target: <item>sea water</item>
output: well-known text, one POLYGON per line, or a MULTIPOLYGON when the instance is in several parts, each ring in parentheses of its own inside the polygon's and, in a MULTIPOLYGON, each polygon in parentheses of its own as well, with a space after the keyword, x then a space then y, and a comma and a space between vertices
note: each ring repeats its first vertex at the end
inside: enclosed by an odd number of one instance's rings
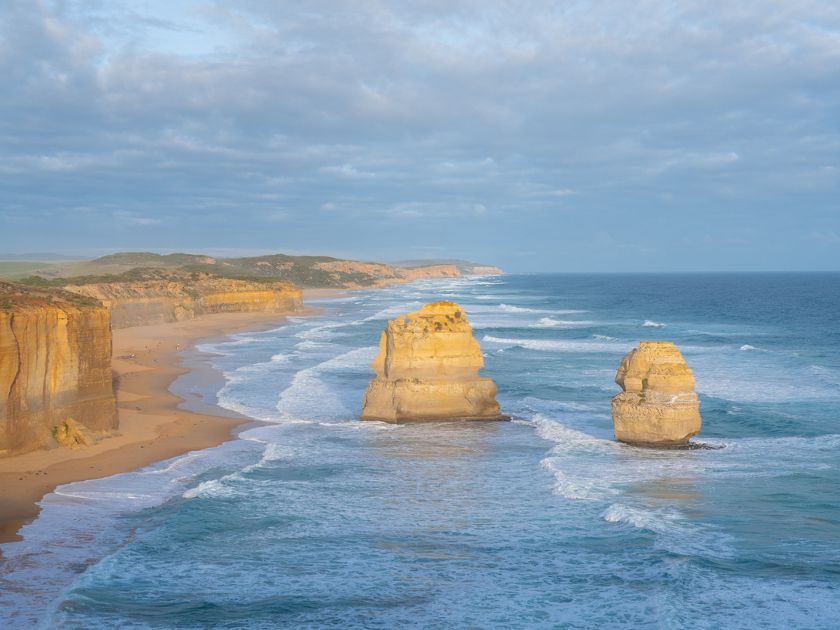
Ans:
POLYGON ((23 530, 24 541, 4 545, 0 569, 0 626, 83 628, 478 627, 661 628, 835 628, 840 626, 840 274, 672 275, 519 275, 419 282, 317 303, 325 312, 266 332, 241 334, 201 347, 226 377, 220 392, 199 392, 210 401, 265 422, 222 446, 185 455, 136 472, 61 487, 43 500, 43 514, 23 530), (497 381, 502 409, 514 419, 506 423, 435 423, 395 425, 357 420, 381 329, 386 320, 441 298, 461 303, 483 348, 486 375, 497 381), (614 442, 609 399, 619 390, 612 379, 623 353, 647 339, 676 341, 695 374, 704 424, 698 440, 714 449, 652 450, 614 442))

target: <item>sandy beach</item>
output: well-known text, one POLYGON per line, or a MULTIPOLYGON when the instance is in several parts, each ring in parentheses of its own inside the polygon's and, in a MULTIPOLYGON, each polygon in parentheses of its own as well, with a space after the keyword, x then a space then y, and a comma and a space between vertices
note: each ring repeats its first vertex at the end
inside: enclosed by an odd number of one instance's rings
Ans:
MULTIPOLYGON (((191 451, 212 447, 230 439, 235 428, 254 420, 217 407, 201 406, 201 413, 178 408, 184 400, 170 391, 173 381, 189 370, 182 365, 182 353, 193 348, 198 341, 248 330, 266 329, 280 325, 286 320, 283 313, 226 313, 180 322, 144 326, 115 330, 113 334, 113 365, 117 386, 117 400, 120 422, 116 433, 91 446, 75 450, 63 448, 36 451, 0 460, 0 543, 17 539, 20 527, 40 512, 38 501, 61 484, 103 477, 132 470, 191 451)), ((339 290, 312 290, 305 292, 305 297, 314 299, 339 295, 339 290)), ((301 315, 317 312, 309 309, 301 315)))

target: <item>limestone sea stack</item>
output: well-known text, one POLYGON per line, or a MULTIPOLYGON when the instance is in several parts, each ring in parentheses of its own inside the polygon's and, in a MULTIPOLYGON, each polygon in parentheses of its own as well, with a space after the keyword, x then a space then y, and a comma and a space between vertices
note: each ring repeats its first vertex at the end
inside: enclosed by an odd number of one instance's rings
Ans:
POLYGON ((701 419, 693 374, 675 344, 670 342, 644 341, 622 359, 614 381, 625 390, 612 398, 612 410, 616 440, 632 444, 667 447, 685 446, 690 438, 700 432, 701 419))
POLYGON ((496 400, 496 386, 491 379, 479 376, 478 372, 483 366, 483 356, 463 310, 455 303, 442 301, 426 305, 418 311, 389 321, 380 339, 380 351, 371 365, 377 375, 369 384, 363 403, 361 420, 377 420, 389 422, 446 420, 453 419, 476 420, 506 420, 496 400))

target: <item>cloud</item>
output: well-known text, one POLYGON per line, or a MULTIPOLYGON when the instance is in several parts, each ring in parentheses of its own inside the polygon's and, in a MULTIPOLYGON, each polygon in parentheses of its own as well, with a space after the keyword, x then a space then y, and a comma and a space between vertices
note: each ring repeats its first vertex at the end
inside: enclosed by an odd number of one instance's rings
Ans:
POLYGON ((326 166, 319 169, 321 173, 332 174, 352 179, 362 179, 374 177, 377 175, 371 172, 366 172, 358 170, 355 166, 348 164, 343 164, 338 166, 326 166))
MULTIPOLYGON (((796 199, 799 219, 809 225, 824 225, 840 192, 837 157, 840 146, 840 7, 815 0, 779 0, 643 2, 630 12, 621 1, 513 4, 499 1, 403 2, 259 2, 248 0, 149 3, 9 0, 0 11, 0 76, 6 85, 0 103, 0 178, 3 216, 15 215, 16 234, 0 234, 0 249, 31 249, 73 238, 92 249, 115 241, 108 231, 144 218, 136 235, 119 231, 124 243, 140 246, 190 233, 192 246, 260 247, 277 244, 264 225, 273 218, 295 224, 287 244, 312 251, 334 249, 355 229, 357 256, 373 257, 384 242, 400 250, 434 238, 459 247, 456 232, 472 234, 471 257, 497 260, 515 249, 498 247, 502 235, 548 268, 623 266, 620 254, 581 246, 597 230, 675 244, 693 230, 721 239, 749 224, 760 230, 749 246, 715 253, 716 265, 761 260, 773 266, 772 248, 760 249, 789 230, 787 206, 796 199), (43 219, 49 211, 68 216, 65 223, 43 219), (441 235, 438 225, 445 219, 458 229, 441 235), (119 220, 102 222, 116 210, 129 213, 119 220), (70 217, 77 206, 93 210, 70 217), (395 226, 411 219, 410 232, 395 226)), ((692 264, 703 266, 710 259, 698 250, 692 264)))

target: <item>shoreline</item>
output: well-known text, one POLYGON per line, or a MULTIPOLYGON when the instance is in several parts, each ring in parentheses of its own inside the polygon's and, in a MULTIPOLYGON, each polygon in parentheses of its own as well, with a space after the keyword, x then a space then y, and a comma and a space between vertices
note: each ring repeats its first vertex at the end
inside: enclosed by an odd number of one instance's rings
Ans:
MULTIPOLYGON (((310 316, 318 313, 319 309, 305 308, 302 312, 282 313, 229 313, 210 315, 191 320, 126 328, 113 331, 112 369, 117 383, 115 390, 119 415, 119 428, 112 434, 90 446, 75 450, 63 448, 34 451, 0 460, 0 544, 22 540, 19 529, 39 516, 42 498, 64 484, 100 478, 131 471, 193 451, 214 447, 234 438, 236 429, 259 421, 200 400, 191 400, 170 390, 180 376, 195 375, 198 383, 217 380, 221 375, 200 358, 201 354, 195 345, 216 338, 224 338, 240 332, 266 330, 285 325, 289 316, 310 316)), ((323 299, 342 296, 348 292, 344 289, 315 289, 304 291, 304 299, 323 299)))

